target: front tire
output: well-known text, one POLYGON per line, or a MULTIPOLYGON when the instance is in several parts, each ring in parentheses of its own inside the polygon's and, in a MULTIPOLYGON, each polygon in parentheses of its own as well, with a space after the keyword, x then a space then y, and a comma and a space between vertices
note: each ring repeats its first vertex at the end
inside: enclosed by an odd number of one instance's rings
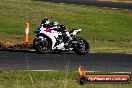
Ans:
POLYGON ((88 53, 90 48, 89 44, 85 39, 79 38, 75 40, 78 42, 74 44, 73 45, 73 51, 79 55, 83 55, 88 53))
POLYGON ((33 42, 33 46, 37 53, 42 53, 43 54, 48 53, 51 49, 51 45, 47 38, 46 38, 42 36, 39 36, 35 38, 33 42))

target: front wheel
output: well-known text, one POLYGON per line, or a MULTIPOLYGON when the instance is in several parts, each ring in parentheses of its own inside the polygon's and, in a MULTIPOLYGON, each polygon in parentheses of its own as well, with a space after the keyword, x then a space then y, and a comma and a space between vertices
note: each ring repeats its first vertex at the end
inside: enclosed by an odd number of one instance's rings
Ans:
POLYGON ((75 40, 77 42, 72 45, 73 47, 73 51, 78 54, 81 55, 87 54, 88 53, 90 48, 89 44, 85 39, 79 38, 75 40))
POLYGON ((51 44, 46 40, 48 39, 42 36, 39 36, 35 38, 33 42, 33 46, 37 53, 42 53, 43 54, 49 52, 51 49, 51 44))

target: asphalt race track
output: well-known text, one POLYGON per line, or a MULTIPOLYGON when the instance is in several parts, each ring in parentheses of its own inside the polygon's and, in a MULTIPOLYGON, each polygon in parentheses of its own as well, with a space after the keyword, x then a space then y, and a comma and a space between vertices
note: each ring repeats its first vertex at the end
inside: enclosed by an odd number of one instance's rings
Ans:
POLYGON ((52 53, 48 54, 37 54, 36 52, 30 51, 29 52, 23 51, 0 51, 0 70, 64 70, 69 69, 67 70, 77 71, 77 69, 79 66, 83 66, 87 71, 104 71, 121 72, 132 72, 132 54, 101 54, 97 53, 91 54, 92 53, 85 55, 78 55, 74 53, 55 54, 52 53))
POLYGON ((92 0, 33 0, 36 1, 44 1, 49 2, 62 3, 73 4, 84 5, 93 6, 106 7, 117 8, 128 9, 132 9, 132 3, 129 3, 117 2, 104 1, 92 0))

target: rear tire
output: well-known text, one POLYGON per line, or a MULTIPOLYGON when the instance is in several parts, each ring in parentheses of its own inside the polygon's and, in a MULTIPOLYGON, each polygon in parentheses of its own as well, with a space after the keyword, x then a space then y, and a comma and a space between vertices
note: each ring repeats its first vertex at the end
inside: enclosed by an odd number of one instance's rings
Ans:
POLYGON ((86 40, 81 38, 77 38, 76 41, 79 43, 73 44, 73 51, 79 55, 83 55, 88 53, 90 48, 89 44, 86 40), (82 44, 79 44, 80 41, 82 44))

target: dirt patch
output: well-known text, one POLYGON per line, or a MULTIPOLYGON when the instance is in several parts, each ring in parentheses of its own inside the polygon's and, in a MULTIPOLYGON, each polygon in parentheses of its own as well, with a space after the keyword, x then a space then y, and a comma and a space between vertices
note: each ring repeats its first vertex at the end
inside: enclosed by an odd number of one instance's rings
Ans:
POLYGON ((6 42, 0 42, 0 49, 16 49, 14 50, 22 49, 20 50, 29 49, 33 49, 33 44, 32 43, 28 44, 17 44, 13 45, 8 42, 4 43, 6 42))

